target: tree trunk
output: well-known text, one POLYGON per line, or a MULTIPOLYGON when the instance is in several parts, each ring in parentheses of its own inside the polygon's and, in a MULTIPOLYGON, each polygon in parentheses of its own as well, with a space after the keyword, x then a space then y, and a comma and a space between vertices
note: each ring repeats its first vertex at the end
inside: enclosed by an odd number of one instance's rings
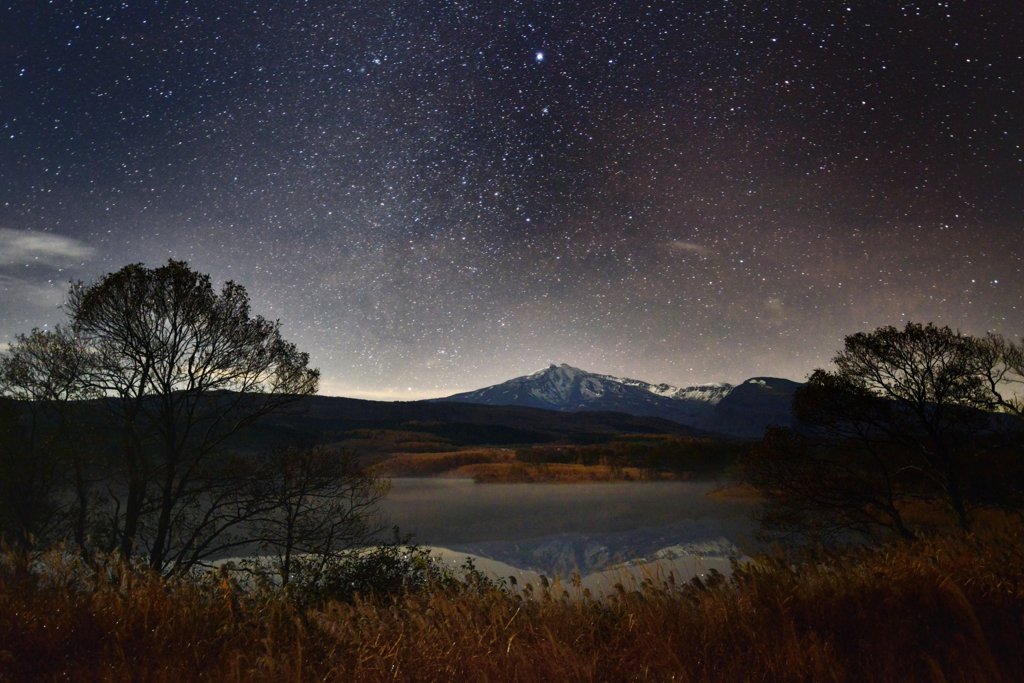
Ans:
POLYGON ((73 530, 75 542, 80 552, 83 556, 87 554, 86 539, 86 528, 88 520, 88 488, 85 482, 82 465, 76 459, 74 466, 74 476, 77 505, 73 530))
POLYGON ((162 570, 167 548, 167 543, 170 531, 170 521, 175 498, 174 493, 175 476, 176 468, 174 467, 173 456, 168 456, 167 471, 161 493, 160 510, 156 532, 151 550, 149 563, 151 568, 156 571, 162 570))
POLYGON ((138 448, 130 446, 128 460, 129 479, 123 531, 121 536, 120 551, 124 559, 130 559, 134 553, 137 535, 147 488, 145 479, 140 470, 141 455, 138 448))

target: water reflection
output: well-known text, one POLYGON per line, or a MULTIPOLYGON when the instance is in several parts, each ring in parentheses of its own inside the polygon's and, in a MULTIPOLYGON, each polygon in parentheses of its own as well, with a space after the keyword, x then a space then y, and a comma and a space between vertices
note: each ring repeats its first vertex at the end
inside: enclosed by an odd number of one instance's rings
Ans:
POLYGON ((728 556, 742 556, 749 548, 753 530, 748 502, 721 501, 704 495, 714 486, 708 483, 672 482, 555 485, 551 484, 478 485, 468 480, 424 479, 396 479, 383 507, 387 516, 405 532, 414 533, 416 542, 450 550, 444 557, 453 562, 467 554, 492 562, 495 573, 513 570, 522 572, 566 576, 575 570, 587 576, 610 566, 638 560, 684 574, 683 580, 712 568, 728 571, 728 556))

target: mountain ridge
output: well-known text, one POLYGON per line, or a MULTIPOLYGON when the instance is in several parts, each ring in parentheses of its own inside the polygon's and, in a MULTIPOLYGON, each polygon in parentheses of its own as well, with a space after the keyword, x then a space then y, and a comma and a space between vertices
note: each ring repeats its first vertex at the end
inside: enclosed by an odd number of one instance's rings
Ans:
POLYGON ((792 421, 790 406, 792 394, 801 384, 784 378, 762 377, 751 378, 738 385, 711 383, 680 387, 666 383, 656 384, 640 380, 588 372, 563 363, 491 386, 438 399, 432 401, 530 407, 566 412, 603 411, 622 412, 637 416, 658 417, 703 430, 747 438, 759 438, 768 424, 790 425, 792 421))

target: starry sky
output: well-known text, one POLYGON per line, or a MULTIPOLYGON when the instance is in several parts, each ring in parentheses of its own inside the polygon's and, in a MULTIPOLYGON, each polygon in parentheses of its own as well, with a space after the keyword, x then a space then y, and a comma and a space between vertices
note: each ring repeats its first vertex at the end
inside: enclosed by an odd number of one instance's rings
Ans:
POLYGON ((1024 330, 1024 11, 1018 0, 928 2, 800 0, 535 2, 501 1, 180 0, 4 2, 0 26, 0 345, 32 327, 57 324, 69 279, 91 280, 133 261, 156 266, 171 258, 249 289, 255 312, 280 321, 285 337, 310 353, 326 394, 392 399, 424 398, 478 388, 563 362, 597 372, 682 385, 769 375, 800 379, 829 361, 849 333, 912 320, 1019 339, 1024 330))

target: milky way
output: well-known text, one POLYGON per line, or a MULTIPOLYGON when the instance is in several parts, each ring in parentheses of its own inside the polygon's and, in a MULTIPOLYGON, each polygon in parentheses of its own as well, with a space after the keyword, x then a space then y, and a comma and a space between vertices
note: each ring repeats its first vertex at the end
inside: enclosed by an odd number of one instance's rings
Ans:
POLYGON ((1024 13, 1019 2, 394 2, 248 1, 40 2, 9 3, 0 16, 0 341, 62 319, 58 306, 69 279, 92 280, 127 263, 184 259, 219 282, 231 278, 248 287, 255 311, 274 319, 323 372, 323 393, 399 398, 437 396, 490 384, 560 361, 597 372, 682 384, 772 375, 801 379, 832 356, 847 333, 912 320, 1019 338, 1024 330, 1024 13))

